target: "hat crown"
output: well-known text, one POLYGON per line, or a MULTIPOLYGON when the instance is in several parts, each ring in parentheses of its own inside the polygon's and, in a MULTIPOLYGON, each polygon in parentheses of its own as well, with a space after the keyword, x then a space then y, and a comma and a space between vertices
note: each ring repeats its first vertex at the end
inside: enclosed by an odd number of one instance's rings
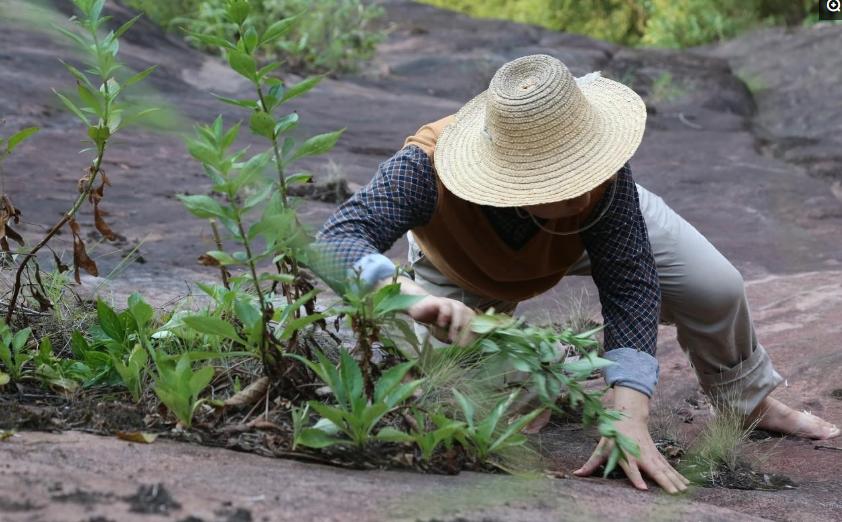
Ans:
POLYGON ((563 143, 567 134, 585 125, 591 116, 589 103, 568 68, 557 58, 544 54, 525 56, 506 63, 497 70, 490 83, 487 93, 483 133, 487 141, 488 153, 495 154, 495 150, 521 149, 538 138, 545 143, 548 138, 557 137, 559 147, 563 143))

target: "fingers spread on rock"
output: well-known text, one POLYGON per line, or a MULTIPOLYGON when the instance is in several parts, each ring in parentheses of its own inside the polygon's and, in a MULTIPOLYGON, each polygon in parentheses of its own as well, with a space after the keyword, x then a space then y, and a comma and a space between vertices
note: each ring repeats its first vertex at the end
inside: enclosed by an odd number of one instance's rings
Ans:
POLYGON ((678 492, 678 490, 663 470, 658 469, 651 475, 658 485, 664 489, 669 493, 673 494, 678 492))
POLYGON ((629 461, 620 461, 619 464, 626 474, 629 479, 636 488, 642 490, 647 490, 648 488, 638 468, 637 463, 633 460, 629 461))
POLYGON ((582 476, 589 476, 606 460, 607 456, 604 452, 605 443, 605 439, 602 439, 590 457, 582 467, 572 473, 575 475, 582 476))

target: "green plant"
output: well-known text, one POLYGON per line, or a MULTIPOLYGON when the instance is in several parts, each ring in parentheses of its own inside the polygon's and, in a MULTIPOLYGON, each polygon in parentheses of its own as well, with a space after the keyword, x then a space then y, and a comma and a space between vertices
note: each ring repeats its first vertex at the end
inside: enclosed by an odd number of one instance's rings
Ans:
MULTIPOLYGON (((699 435, 693 440, 688 449, 682 467, 682 472, 695 483, 710 483, 720 471, 737 472, 740 466, 749 436, 759 422, 759 418, 750 423, 746 424, 745 416, 732 405, 736 401, 724 401, 715 410, 715 414, 705 426, 699 435)), ((731 398, 735 397, 737 393, 731 393, 731 398)))
POLYGON ((440 445, 451 446, 457 436, 464 438, 466 426, 464 422, 452 420, 441 413, 426 414, 422 411, 417 409, 413 411, 412 422, 412 429, 407 433, 390 426, 385 427, 377 433, 377 439, 389 442, 411 442, 417 445, 421 452, 423 461, 429 462, 435 451, 440 445), (426 428, 431 422, 435 427, 431 429, 426 428))
POLYGON ((115 370, 119 375, 135 402, 139 402, 143 391, 143 377, 148 365, 148 358, 147 351, 138 342, 129 354, 127 360, 124 362, 123 358, 112 354, 112 363, 115 370))
POLYGON ((364 383, 359 364, 344 350, 340 353, 340 360, 338 368, 321 352, 316 353, 318 361, 315 362, 294 354, 289 355, 304 363, 329 387, 336 400, 336 406, 332 406, 316 401, 309 401, 308 406, 328 421, 314 427, 300 429, 298 443, 302 445, 317 448, 335 444, 352 444, 362 448, 370 439, 372 431, 384 415, 407 400, 418 387, 423 380, 402 381, 414 364, 409 362, 396 365, 383 373, 375 386, 373 397, 369 400, 364 391, 364 383), (334 433, 342 432, 347 439, 335 437, 334 433))
POLYGON ((33 354, 27 352, 25 349, 27 342, 31 334, 31 328, 26 328, 13 333, 10 327, 0 318, 0 361, 4 365, 6 373, 0 372, 0 385, 7 384, 10 380, 18 382, 23 375, 23 366, 33 358, 33 354))
POLYGON ((671 75, 668 71, 663 71, 657 76, 653 82, 651 94, 653 101, 667 103, 673 101, 682 96, 685 92, 684 88, 676 84, 671 75))
POLYGON ((502 451, 510 447, 522 445, 527 440, 525 435, 520 432, 525 426, 541 413, 543 409, 537 409, 513 421, 500 432, 498 429, 498 425, 515 400, 519 392, 512 392, 509 396, 497 403, 488 415, 480 420, 475 418, 476 410, 475 405, 466 397, 457 390, 453 389, 453 394, 459 404, 467 426, 464 430, 457 431, 454 436, 461 441, 463 446, 471 448, 481 461, 485 461, 489 455, 502 451))
POLYGON ((73 240, 75 277, 78 284, 80 268, 94 275, 98 274, 96 263, 88 256, 75 215, 86 199, 93 205, 96 229, 108 240, 117 240, 116 236, 104 219, 104 215, 99 206, 104 196, 104 187, 110 183, 102 169, 103 160, 109 140, 121 129, 130 123, 135 122, 154 109, 147 109, 124 100, 126 90, 144 79, 154 70, 155 66, 127 77, 122 74, 124 68, 117 59, 120 38, 136 22, 137 16, 104 36, 99 33, 110 18, 101 15, 106 0, 72 0, 82 16, 72 19, 81 33, 62 27, 56 27, 82 51, 87 68, 84 72, 73 65, 64 64, 76 81, 78 99, 74 101, 67 96, 56 91, 56 95, 66 107, 85 126, 94 154, 86 176, 79 184, 79 195, 71 206, 34 247, 24 254, 15 274, 11 297, 6 312, 6 321, 11 322, 22 287, 22 277, 30 260, 37 264, 36 255, 65 225, 69 225, 73 240))
POLYGON ((207 366, 194 371, 189 354, 184 353, 175 364, 170 358, 162 357, 153 357, 156 369, 155 382, 153 388, 156 395, 161 401, 178 419, 186 428, 190 428, 195 410, 204 402, 197 397, 209 385, 214 376, 214 367, 207 366))
POLYGON ((344 130, 312 136, 299 145, 289 134, 298 124, 298 113, 276 114, 286 102, 311 90, 323 77, 313 77, 291 86, 271 75, 281 64, 276 62, 259 67, 260 51, 274 43, 294 27, 300 15, 276 21, 264 29, 259 29, 250 15, 252 6, 244 0, 229 0, 221 16, 237 28, 236 36, 232 34, 229 39, 206 35, 195 36, 224 48, 230 67, 251 82, 256 96, 252 99, 235 99, 220 97, 220 101, 250 110, 249 129, 268 142, 269 148, 248 158, 245 149, 229 152, 239 133, 239 123, 226 130, 220 116, 211 126, 197 126, 196 138, 188 141, 188 150, 204 167, 213 184, 212 190, 225 196, 225 204, 205 195, 179 196, 187 209, 197 217, 218 221, 244 250, 231 253, 221 250, 208 251, 206 258, 224 269, 244 266, 245 274, 223 279, 226 284, 242 282, 251 284, 257 297, 256 306, 246 299, 236 300, 235 314, 244 327, 246 340, 255 342, 268 376, 294 383, 306 378, 289 370, 278 355, 280 351, 298 352, 298 332, 307 325, 322 320, 323 316, 315 312, 313 300, 316 292, 300 266, 313 258, 310 235, 299 222, 293 202, 288 196, 287 186, 311 179, 308 172, 287 173, 291 166, 300 159, 330 151, 344 130), (277 308, 270 295, 279 287, 286 304, 277 308), (260 273, 258 267, 263 263, 272 263, 278 273, 260 273), (250 213, 259 213, 259 217, 249 225, 245 216, 250 213), (276 180, 266 177, 265 172, 271 167, 275 172, 276 180), (263 289, 263 283, 271 284, 271 289, 263 289))
POLYGON ((92 378, 91 369, 85 365, 71 359, 58 359, 53 352, 52 343, 48 337, 42 337, 39 348, 34 358, 35 368, 35 376, 41 381, 44 386, 61 390, 66 393, 71 393, 77 390, 80 381, 92 378))
POLYGON ((614 441, 607 465, 605 475, 611 472, 619 459, 625 459, 627 455, 638 455, 639 451, 634 441, 617 431, 613 423, 621 418, 621 413, 605 409, 601 401, 602 391, 587 391, 582 384, 593 372, 614 363, 596 355, 593 350, 599 343, 592 337, 601 327, 577 334, 568 328, 559 333, 553 329, 525 325, 524 320, 490 312, 476 317, 472 324, 473 331, 481 335, 475 346, 484 358, 482 369, 493 368, 498 376, 511 367, 526 374, 528 383, 537 395, 544 407, 562 413, 556 403, 559 397, 564 397, 571 409, 582 408, 582 420, 585 425, 597 425, 601 435, 614 441), (567 360, 571 351, 579 356, 574 360, 567 360))
POLYGON ((339 318, 348 317, 349 326, 356 336, 355 351, 361 363, 365 393, 370 399, 374 393, 374 373, 370 362, 373 356, 372 347, 377 342, 383 341, 388 346, 393 344, 388 337, 381 335, 381 329, 385 324, 403 325, 395 321, 395 315, 405 310, 424 297, 423 296, 400 294, 400 285, 395 282, 399 274, 396 270, 392 283, 384 285, 373 291, 368 289, 356 278, 351 278, 345 286, 343 294, 343 304, 335 308, 339 318))
POLYGON ((221 41, 231 41, 240 28, 238 19, 230 17, 231 8, 246 14, 245 21, 259 32, 267 30, 275 20, 286 18, 295 13, 301 13, 300 19, 289 33, 265 46, 260 51, 260 58, 284 60, 294 71, 325 72, 355 71, 359 62, 372 57, 376 45, 385 39, 386 32, 373 27, 374 23, 386 13, 377 3, 365 3, 359 0, 267 0, 247 2, 234 0, 203 0, 193 9, 183 12, 183 16, 172 19, 171 24, 185 27, 188 33, 188 41, 203 49, 225 52, 226 47, 221 41), (236 4, 248 4, 247 9, 236 4))

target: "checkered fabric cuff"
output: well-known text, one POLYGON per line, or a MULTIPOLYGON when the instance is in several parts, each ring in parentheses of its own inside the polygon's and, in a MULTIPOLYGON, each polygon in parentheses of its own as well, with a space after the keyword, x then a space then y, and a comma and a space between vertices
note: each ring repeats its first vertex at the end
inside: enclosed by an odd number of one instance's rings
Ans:
POLYGON ((382 254, 376 253, 372 253, 364 256, 357 261, 349 271, 349 276, 352 277, 359 270, 361 282, 368 290, 383 279, 391 277, 395 274, 396 268, 394 262, 382 254))
POLYGON ((603 368, 603 373, 606 384, 611 387, 618 385, 634 389, 645 394, 651 398, 658 380, 659 372, 659 363, 655 357, 646 352, 627 347, 623 347, 606 351, 602 357, 617 363, 603 368))

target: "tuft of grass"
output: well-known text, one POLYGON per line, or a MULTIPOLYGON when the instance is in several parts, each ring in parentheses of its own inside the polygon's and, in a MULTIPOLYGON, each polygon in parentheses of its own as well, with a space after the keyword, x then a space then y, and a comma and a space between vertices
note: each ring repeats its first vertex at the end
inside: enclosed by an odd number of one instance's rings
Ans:
POLYGON ((667 103, 675 100, 686 94, 686 89, 674 80, 670 72, 666 71, 662 71, 654 81, 652 85, 651 100, 657 103, 667 103))
POLYGON ((749 440, 749 436, 756 426, 759 419, 747 424, 744 415, 734 407, 730 406, 731 402, 725 402, 714 408, 715 414, 702 431, 691 444, 687 453, 686 464, 682 472, 695 483, 711 483, 714 477, 723 472, 730 472, 734 473, 745 467, 745 449, 749 440))

